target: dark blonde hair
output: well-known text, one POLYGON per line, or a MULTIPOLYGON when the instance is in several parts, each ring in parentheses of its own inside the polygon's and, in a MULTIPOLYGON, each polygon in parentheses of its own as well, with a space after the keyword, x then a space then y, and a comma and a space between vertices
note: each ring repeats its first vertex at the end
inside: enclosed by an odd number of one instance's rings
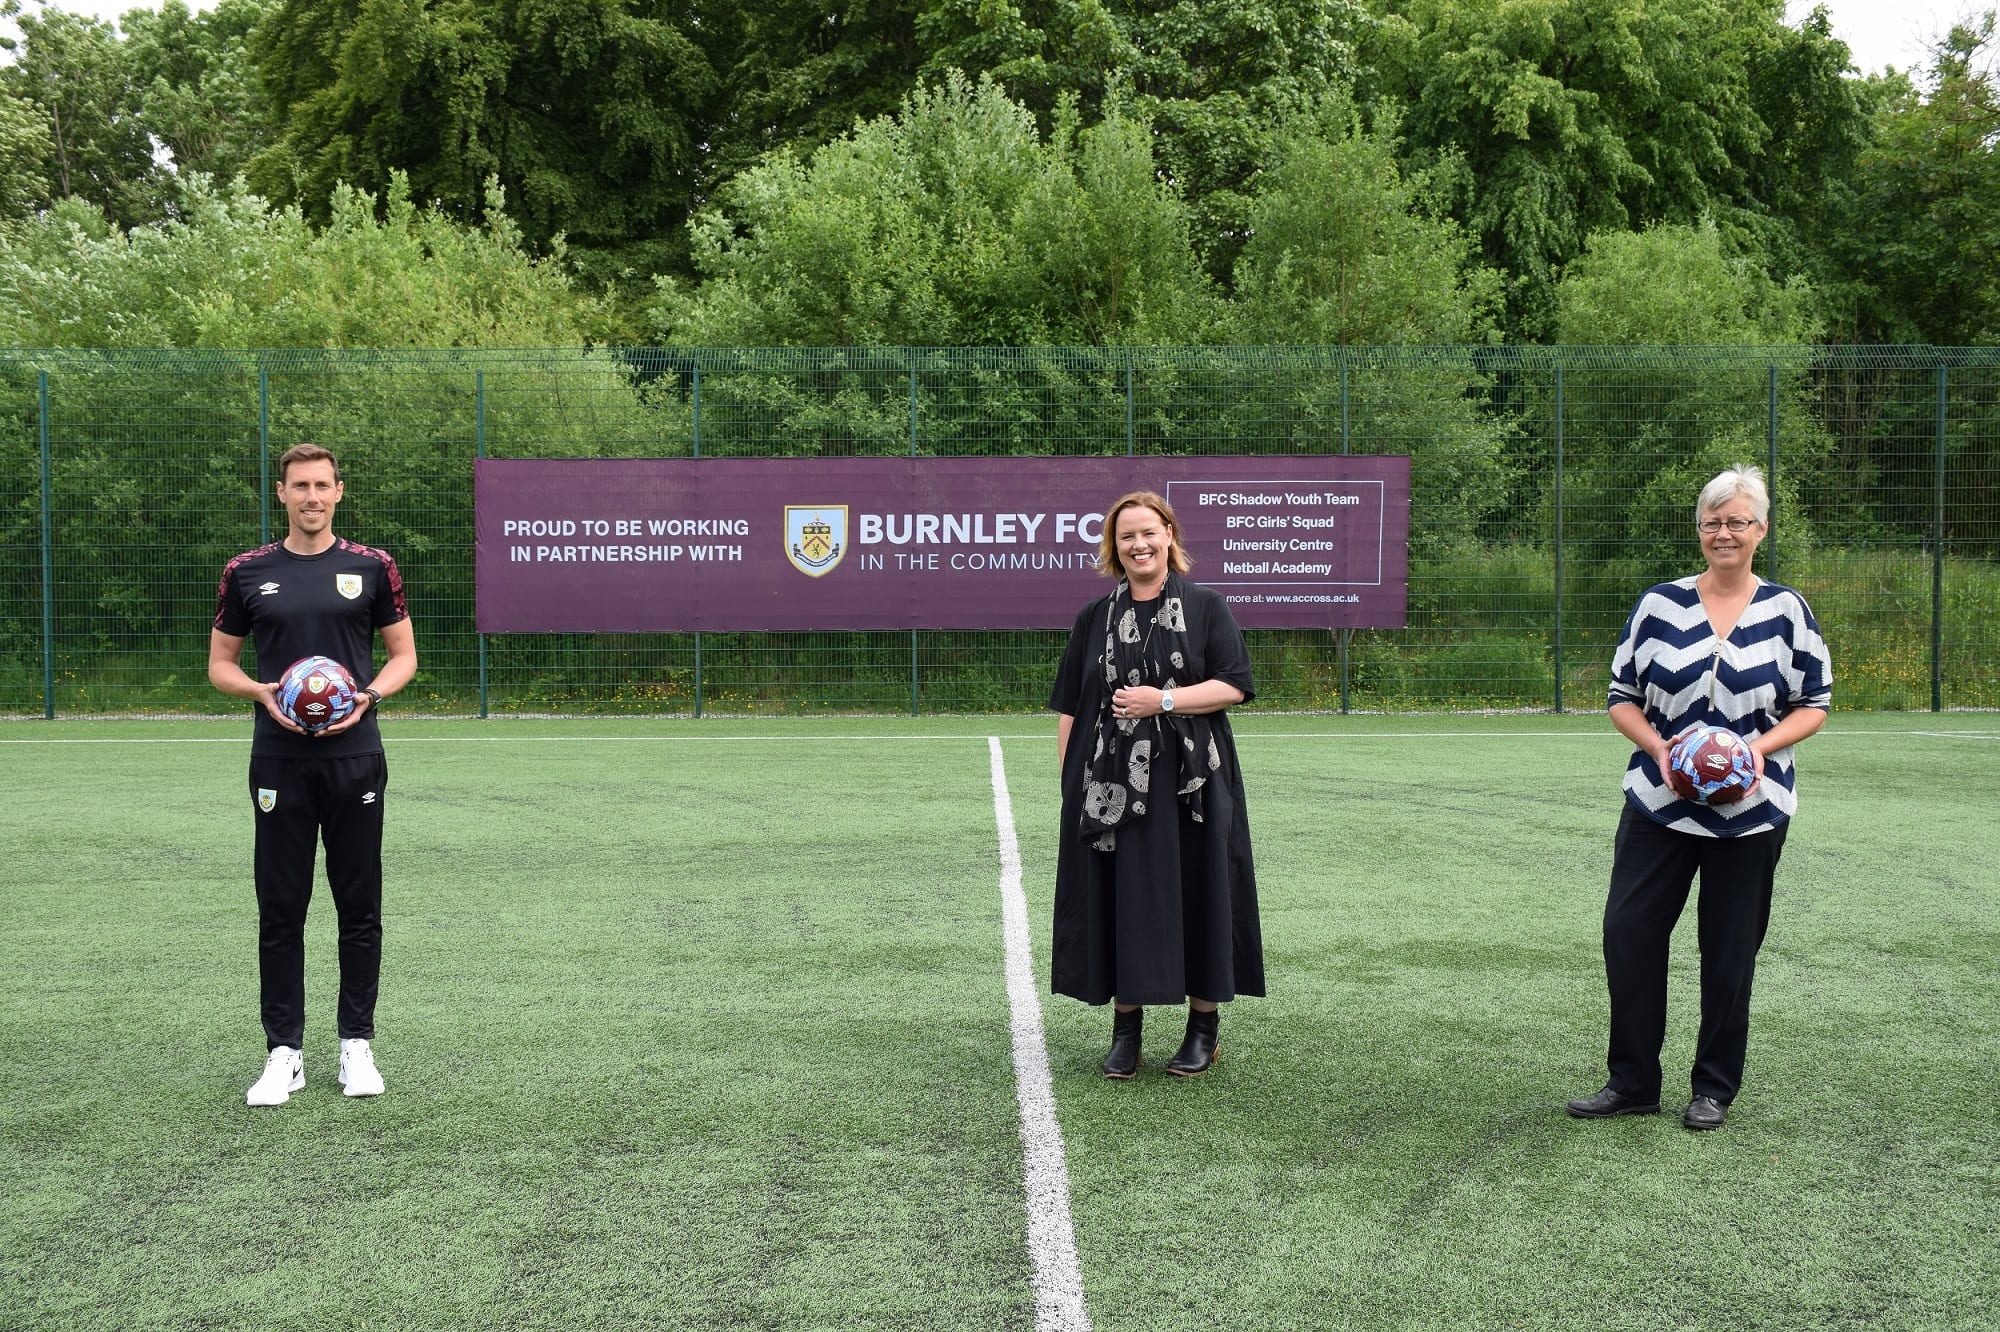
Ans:
POLYGON ((324 460, 333 463, 336 482, 341 480, 341 470, 337 459, 331 451, 319 445, 311 443, 299 443, 286 450, 278 460, 279 485, 283 484, 287 476, 289 466, 293 464, 324 460))
POLYGON ((1104 515, 1097 565, 1099 572, 1111 577, 1124 577, 1124 572, 1116 552, 1116 524, 1121 513, 1129 508, 1144 507, 1154 510, 1164 522, 1173 541, 1169 565, 1172 571, 1184 574, 1191 570, 1192 562, 1186 552, 1177 517, 1165 498, 1155 492, 1142 490, 1129 493, 1116 501, 1104 515))

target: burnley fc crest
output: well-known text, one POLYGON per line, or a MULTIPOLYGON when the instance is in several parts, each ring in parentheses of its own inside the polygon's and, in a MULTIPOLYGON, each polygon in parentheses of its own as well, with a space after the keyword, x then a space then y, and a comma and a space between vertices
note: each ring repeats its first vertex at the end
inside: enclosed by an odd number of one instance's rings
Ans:
POLYGON ((838 565, 846 552, 848 506, 787 506, 785 512, 786 555, 792 564, 807 576, 822 577, 838 565))

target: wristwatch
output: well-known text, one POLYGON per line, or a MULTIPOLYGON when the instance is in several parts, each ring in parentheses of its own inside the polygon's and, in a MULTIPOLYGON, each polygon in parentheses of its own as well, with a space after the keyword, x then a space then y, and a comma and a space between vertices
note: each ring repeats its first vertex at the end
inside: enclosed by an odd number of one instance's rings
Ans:
POLYGON ((1171 713, 1174 708, 1172 689, 1169 687, 1161 691, 1160 708, 1162 713, 1171 713))
POLYGON ((361 692, 369 696, 371 700, 371 710, 375 707, 379 706, 382 700, 382 695, 375 689, 372 687, 364 687, 361 692))

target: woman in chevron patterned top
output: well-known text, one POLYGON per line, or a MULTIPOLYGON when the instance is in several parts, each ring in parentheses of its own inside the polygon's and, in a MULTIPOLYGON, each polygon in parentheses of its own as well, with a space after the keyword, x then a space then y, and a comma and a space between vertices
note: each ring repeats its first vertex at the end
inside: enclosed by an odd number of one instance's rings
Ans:
POLYGON ((1610 720, 1635 746, 1624 779, 1625 804, 1618 829, 1602 938, 1610 1000, 1609 1080, 1601 1092, 1567 1103, 1570 1114, 1584 1118, 1653 1113, 1660 1109, 1669 940, 1699 871, 1700 1023, 1684 1125, 1694 1129, 1720 1128, 1743 1077, 1754 963, 1768 926, 1774 877, 1796 802, 1793 747, 1823 726, 1831 701, 1831 664, 1815 619, 1798 591, 1756 577, 1751 561, 1767 530, 1769 497, 1759 468, 1746 465, 1720 473, 1700 492, 1695 515, 1706 567, 1702 574, 1649 588, 1629 617, 1614 656, 1608 703, 1610 720), (1664 779, 1669 748, 1678 735, 1699 722, 1729 728, 1749 742, 1758 779, 1740 801, 1711 807, 1680 798, 1664 779))

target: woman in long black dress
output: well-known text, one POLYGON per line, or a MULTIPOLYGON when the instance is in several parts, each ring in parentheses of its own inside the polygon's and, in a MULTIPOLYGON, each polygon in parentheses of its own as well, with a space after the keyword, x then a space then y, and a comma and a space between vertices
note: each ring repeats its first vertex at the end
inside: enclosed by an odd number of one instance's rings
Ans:
POLYGON ((1102 1068, 1107 1078, 1130 1079, 1140 1063, 1143 1005, 1188 1003, 1186 1036, 1167 1069, 1183 1077, 1204 1073, 1218 1056, 1219 1003, 1264 992, 1261 936, 1241 773, 1225 709, 1254 696, 1247 650, 1222 595, 1184 579, 1189 566, 1174 513, 1162 496, 1142 490, 1118 499, 1105 516, 1098 568, 1120 580, 1115 591, 1085 607, 1076 620, 1049 705, 1057 712, 1063 798, 1054 923, 1053 989, 1092 1004, 1115 1003, 1113 1041, 1102 1068))

